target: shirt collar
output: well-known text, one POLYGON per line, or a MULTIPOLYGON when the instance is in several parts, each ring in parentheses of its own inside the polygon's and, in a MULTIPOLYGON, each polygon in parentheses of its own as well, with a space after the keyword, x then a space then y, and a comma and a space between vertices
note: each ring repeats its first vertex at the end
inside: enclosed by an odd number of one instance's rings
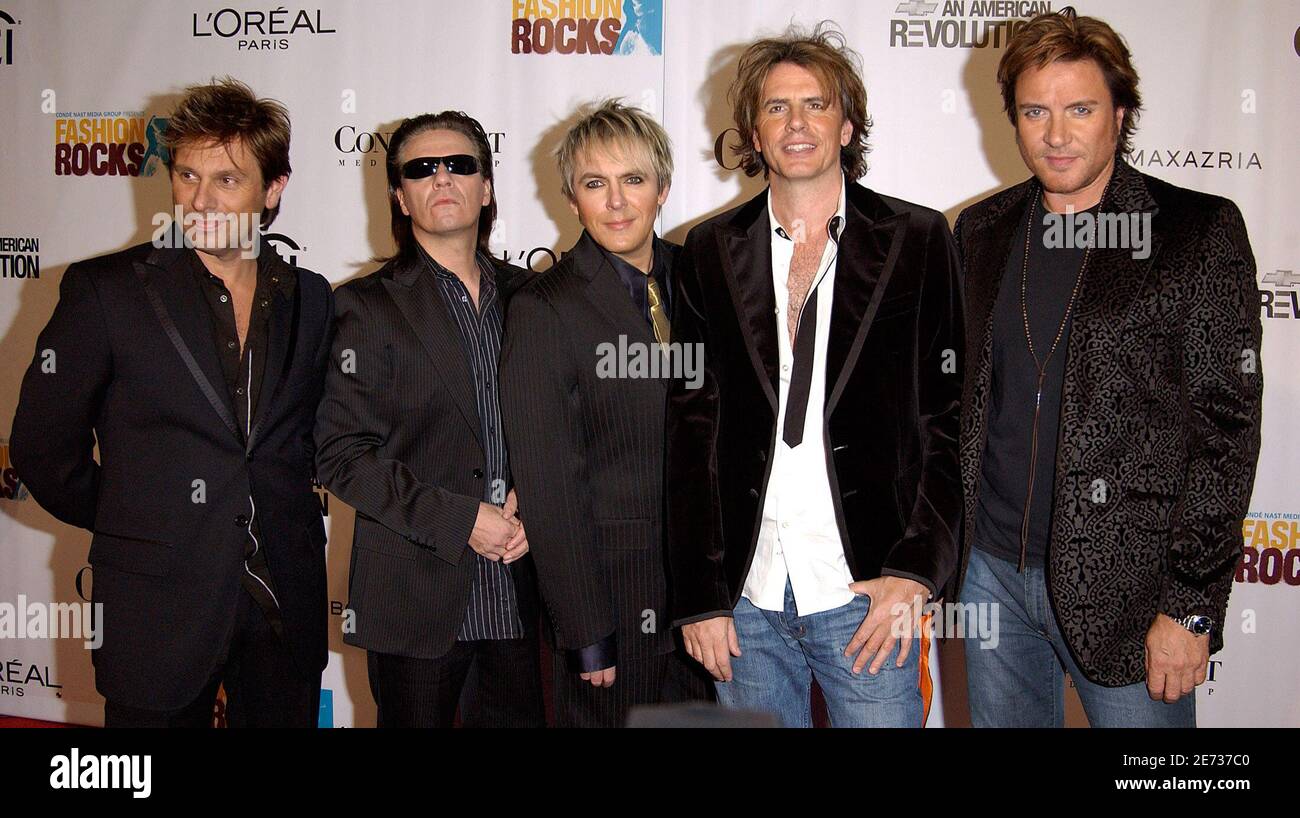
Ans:
MULTIPOLYGON (((605 256, 613 268, 625 277, 633 280, 648 275, 616 254, 609 251, 593 239, 593 241, 605 256)), ((649 273, 655 276, 658 281, 662 276, 662 269, 666 262, 666 254, 660 246, 661 241, 656 233, 652 233, 651 239, 652 247, 652 265, 649 273)))
MULTIPOLYGON (((839 227, 835 239, 837 244, 846 224, 845 214, 846 210, 846 191, 845 178, 841 170, 841 181, 839 198, 835 216, 839 219, 839 227)), ((770 228, 774 238, 779 238, 788 241, 793 241, 778 221, 773 209, 771 191, 769 186, 767 201, 770 228)))
MULTIPOLYGON (((422 259, 435 276, 441 279, 459 281, 457 276, 434 259, 420 244, 416 242, 417 249, 422 259)), ((485 282, 490 286, 494 286, 494 269, 492 263, 488 261, 482 252, 476 250, 475 259, 480 272, 480 281, 485 282)))
MULTIPOLYGON (((257 259, 255 293, 259 294, 267 288, 288 295, 292 293, 296 278, 292 269, 285 263, 276 264, 283 261, 271 246, 263 239, 257 259)), ((224 288, 225 284, 221 279, 210 272, 199 256, 199 250, 187 247, 184 251, 189 260, 189 265, 194 274, 205 284, 224 288)))

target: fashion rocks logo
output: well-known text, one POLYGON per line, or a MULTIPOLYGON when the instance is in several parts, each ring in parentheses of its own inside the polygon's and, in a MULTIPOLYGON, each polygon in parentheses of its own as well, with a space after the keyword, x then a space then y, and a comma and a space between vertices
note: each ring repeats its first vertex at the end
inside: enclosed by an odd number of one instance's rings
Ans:
POLYGON ((662 55, 662 0, 511 0, 511 54, 541 54, 662 55))
POLYGON ((1237 567, 1235 579, 1237 583, 1300 587, 1300 513, 1288 512, 1249 513, 1243 522, 1243 554, 1237 567))
POLYGON ((85 111, 79 112, 56 113, 54 121, 54 173, 58 176, 151 176, 168 156, 161 142, 161 136, 166 127, 167 119, 158 117, 148 117, 142 112, 120 111, 85 111))

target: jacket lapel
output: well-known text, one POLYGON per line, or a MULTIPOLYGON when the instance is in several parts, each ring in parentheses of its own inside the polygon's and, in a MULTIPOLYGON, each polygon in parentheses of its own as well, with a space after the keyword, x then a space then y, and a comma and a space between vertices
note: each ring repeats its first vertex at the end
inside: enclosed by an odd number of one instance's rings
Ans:
POLYGON ((652 346, 657 343, 651 328, 638 312, 622 279, 593 239, 585 231, 570 253, 575 257, 575 272, 588 280, 585 295, 599 313, 618 331, 627 335, 629 340, 652 346))
POLYGON ((424 349, 447 388, 449 394, 482 447, 482 431, 471 371, 460 341, 459 329, 448 314, 432 272, 420 260, 399 265, 390 277, 384 279, 385 287, 424 349))
POLYGON ((742 207, 730 224, 717 227, 717 237, 724 276, 745 338, 750 361, 774 412, 778 409, 778 369, 779 359, 775 298, 772 277, 771 240, 767 201, 768 192, 765 190, 742 207))
POLYGON ((273 257, 268 260, 272 301, 267 331, 266 354, 263 377, 259 392, 257 415, 247 445, 251 451, 278 395, 292 361, 298 335, 301 302, 296 284, 296 270, 285 263, 264 242, 262 252, 271 252, 273 257))
POLYGON ((986 343, 991 343, 991 323, 993 308, 999 293, 1013 243, 1024 241, 1022 222, 1031 196, 1038 193, 1037 183, 1030 180, 1008 190, 1004 198, 967 231, 970 235, 963 257, 967 305, 966 314, 969 327, 982 327, 980 338, 986 343))
MULTIPOLYGON (((1072 332, 1072 338, 1080 335, 1086 338, 1097 332, 1117 332, 1123 325, 1125 319, 1143 285, 1159 249, 1159 237, 1153 234, 1149 255, 1144 259, 1133 259, 1132 249, 1116 247, 1092 250, 1081 287, 1073 325, 1084 328, 1078 333, 1072 332)), ((1140 175, 1125 163, 1117 160, 1111 182, 1100 210, 1106 214, 1118 214, 1127 219, 1130 214, 1157 213, 1157 207, 1140 175)))
POLYGON ((135 262, 133 266, 155 314, 197 386, 229 431, 242 442, 244 438, 235 420, 234 410, 213 342, 213 327, 211 314, 204 301, 194 272, 188 265, 196 262, 185 255, 193 250, 155 248, 143 262, 135 262))
MULTIPOLYGON (((1035 180, 1031 179, 1005 191, 993 207, 967 229, 958 230, 958 236, 969 234, 962 256, 965 279, 966 315, 968 330, 968 354, 975 369, 971 404, 987 406, 978 396, 991 388, 992 362, 992 330, 993 312, 1014 241, 1024 242, 1022 222, 1031 196, 1038 195, 1039 189, 1035 180), (971 330, 978 330, 978 335, 971 341, 971 330)), ((978 419, 982 431, 983 417, 978 419)))
POLYGON ((836 258, 835 282, 827 349, 825 412, 828 417, 834 408, 854 368, 875 314, 886 290, 900 251, 907 220, 905 214, 893 214, 875 193, 859 185, 850 183, 846 197, 845 224, 836 258))

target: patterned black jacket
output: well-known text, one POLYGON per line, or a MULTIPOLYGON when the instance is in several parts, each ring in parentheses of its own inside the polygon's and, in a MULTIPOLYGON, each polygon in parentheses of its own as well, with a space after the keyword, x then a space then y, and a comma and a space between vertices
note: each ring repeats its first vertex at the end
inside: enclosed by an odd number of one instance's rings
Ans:
MULTIPOLYGON (((1066 352, 1047 577, 1050 602, 1075 661, 1091 681, 1111 687, 1145 679, 1145 635, 1158 611, 1177 619, 1192 613, 1212 616, 1211 653, 1223 646, 1223 626, 1259 452, 1262 387, 1260 322, 1254 260, 1240 210, 1227 199, 1173 186, 1132 169, 1120 161, 1103 202, 1102 212, 1151 214, 1150 256, 1137 260, 1129 249, 1094 249, 1078 297, 1066 352)), ((965 273, 968 361, 963 392, 961 455, 965 502, 961 579, 965 573, 974 525, 991 378, 991 314, 1010 248, 1037 183, 1033 178, 975 204, 961 213, 955 231, 965 273)))

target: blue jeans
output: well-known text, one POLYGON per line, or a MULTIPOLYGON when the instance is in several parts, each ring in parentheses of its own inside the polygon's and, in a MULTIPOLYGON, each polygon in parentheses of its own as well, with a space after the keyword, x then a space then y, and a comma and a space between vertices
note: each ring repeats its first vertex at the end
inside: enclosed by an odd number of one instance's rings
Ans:
POLYGON ((1021 574, 1014 563, 972 548, 960 602, 999 605, 996 647, 984 649, 973 639, 965 643, 969 703, 973 727, 1062 727, 1064 722, 1064 673, 1070 674, 1092 727, 1195 727, 1195 692, 1172 704, 1150 699, 1145 681, 1119 687, 1105 687, 1088 681, 1075 663, 1062 636, 1048 598, 1044 568, 1028 566, 1021 574))
POLYGON ((787 580, 783 612, 759 610, 743 597, 733 612, 741 656, 731 658, 732 682, 714 682, 722 706, 775 713, 785 727, 811 727, 811 680, 815 677, 825 699, 833 727, 922 727, 924 709, 920 682, 921 642, 914 639, 908 660, 902 668, 896 668, 897 646, 874 677, 864 668, 858 675, 851 672, 856 656, 846 657, 842 654, 869 610, 870 598, 861 595, 839 609, 798 617, 792 588, 787 580))

